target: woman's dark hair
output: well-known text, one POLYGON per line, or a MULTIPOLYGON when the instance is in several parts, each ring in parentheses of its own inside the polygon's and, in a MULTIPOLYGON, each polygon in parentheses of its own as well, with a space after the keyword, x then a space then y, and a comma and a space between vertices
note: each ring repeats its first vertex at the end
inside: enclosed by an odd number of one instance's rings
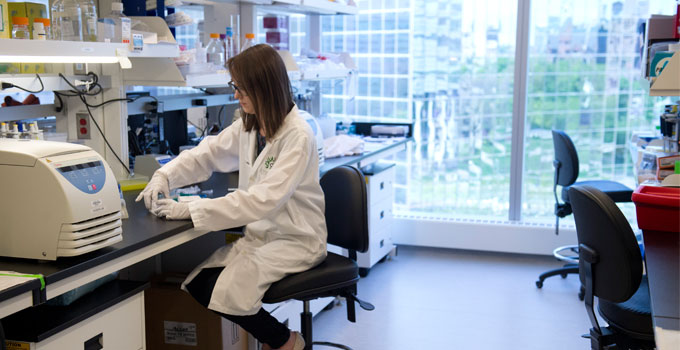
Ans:
POLYGON ((277 132, 293 105, 292 89, 285 65, 278 52, 266 44, 259 44, 245 50, 229 59, 227 65, 233 81, 237 84, 240 93, 248 97, 253 105, 255 115, 249 114, 241 109, 241 115, 246 131, 257 130, 263 128, 267 139, 270 140, 277 132))

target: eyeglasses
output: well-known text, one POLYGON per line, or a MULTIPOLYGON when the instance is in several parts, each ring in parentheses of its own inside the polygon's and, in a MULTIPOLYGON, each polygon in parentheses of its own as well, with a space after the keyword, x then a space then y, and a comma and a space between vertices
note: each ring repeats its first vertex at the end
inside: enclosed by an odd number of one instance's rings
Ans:
POLYGON ((235 84, 234 83, 233 81, 229 81, 228 84, 236 93, 237 91, 242 94, 243 94, 243 90, 242 92, 239 87, 235 84))

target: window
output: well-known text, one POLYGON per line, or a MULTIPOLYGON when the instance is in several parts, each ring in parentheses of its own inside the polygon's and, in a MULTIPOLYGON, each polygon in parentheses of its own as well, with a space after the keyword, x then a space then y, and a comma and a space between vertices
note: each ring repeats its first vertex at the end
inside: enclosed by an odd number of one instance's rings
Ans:
MULTIPOLYGON (((561 0, 550 2, 532 2, 528 65, 528 85, 525 133, 522 215, 525 220, 552 222, 554 199, 552 192, 554 170, 552 166, 553 152, 551 129, 564 130, 576 144, 580 165, 579 180, 606 179, 622 182, 634 189, 633 164, 627 145, 633 130, 653 130, 658 123, 659 104, 665 99, 648 97, 646 82, 640 79, 637 36, 638 27, 653 13, 668 13, 672 8, 667 1, 585 1, 561 0)), ((635 218, 633 203, 620 205, 628 218, 635 218)))
MULTIPOLYGON (((360 70, 356 95, 349 95, 350 89, 344 84, 342 92, 347 95, 342 109, 322 110, 333 117, 375 121, 408 121, 414 123, 414 139, 407 151, 396 158, 398 178, 395 187, 395 214, 437 219, 475 217, 507 221, 510 207, 510 183, 513 118, 523 118, 525 125, 523 180, 521 208, 522 220, 554 223, 552 189, 552 128, 564 129, 576 140, 582 167, 579 179, 605 178, 632 183, 632 165, 626 143, 634 129, 652 130, 660 110, 669 100, 648 97, 645 81, 639 79, 636 26, 652 13, 671 13, 673 2, 661 0, 583 0, 531 1, 526 110, 524 116, 513 116, 514 76, 518 1, 487 0, 479 2, 457 0, 358 0, 360 14, 356 16, 322 16, 322 43, 334 38, 356 38, 356 45, 332 46, 351 53, 360 70)), ((322 102, 338 98, 338 91, 322 88, 322 102)))

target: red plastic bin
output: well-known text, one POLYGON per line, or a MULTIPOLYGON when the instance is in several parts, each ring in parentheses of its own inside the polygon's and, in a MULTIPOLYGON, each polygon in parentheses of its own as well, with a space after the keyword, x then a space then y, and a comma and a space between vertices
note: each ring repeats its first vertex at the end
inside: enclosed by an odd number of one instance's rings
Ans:
POLYGON ((680 233, 680 188, 641 185, 633 192, 632 199, 636 206, 637 219, 639 228, 645 231, 655 231, 680 233))

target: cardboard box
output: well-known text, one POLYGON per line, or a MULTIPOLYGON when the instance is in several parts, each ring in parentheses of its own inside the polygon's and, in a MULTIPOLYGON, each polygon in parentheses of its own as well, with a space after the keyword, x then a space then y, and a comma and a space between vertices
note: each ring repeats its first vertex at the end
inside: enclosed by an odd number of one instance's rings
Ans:
POLYGON ((0 38, 11 38, 11 27, 9 21, 9 13, 8 4, 6 0, 0 0, 0 38))
POLYGON ((146 350, 153 350, 248 350, 248 335, 241 327, 205 308, 196 301, 187 293, 179 289, 184 276, 162 276, 154 279, 150 287, 145 292, 146 350))

